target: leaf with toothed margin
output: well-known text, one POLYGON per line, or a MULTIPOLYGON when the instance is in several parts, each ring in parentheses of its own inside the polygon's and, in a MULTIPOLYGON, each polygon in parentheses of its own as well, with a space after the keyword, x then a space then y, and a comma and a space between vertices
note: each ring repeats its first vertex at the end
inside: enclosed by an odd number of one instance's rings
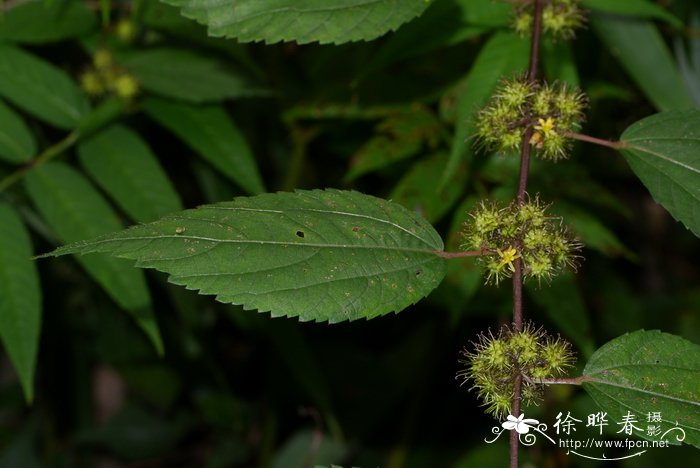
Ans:
POLYGON ((245 308, 271 312, 272 316, 298 317, 302 322, 311 320, 335 322, 374 317, 401 310, 415 303, 435 288, 445 275, 446 267, 442 239, 426 220, 395 203, 356 192, 329 189, 288 193, 265 194, 202 207, 166 216, 160 220, 96 238, 63 246, 45 256, 99 252, 135 260, 137 266, 167 272, 171 282, 211 295, 225 303, 242 304, 245 308))
POLYGON ((673 445, 684 443, 700 448, 700 346, 681 337, 656 330, 638 330, 614 339, 595 351, 583 370, 583 386, 599 407, 607 413, 609 420, 618 422, 616 428, 622 429, 623 418, 635 423, 629 428, 634 435, 645 439, 657 441, 663 440, 673 445), (652 413, 657 413, 658 420, 651 423, 661 431, 653 434, 648 432, 647 424, 652 413))
POLYGON ((210 36, 234 37, 241 42, 262 41, 269 43, 284 41, 294 41, 303 44, 317 41, 322 44, 331 43, 338 44, 346 42, 374 39, 390 31, 394 31, 401 25, 423 13, 430 4, 431 0, 160 0, 163 2, 180 8, 183 16, 193 19, 208 26, 210 36))

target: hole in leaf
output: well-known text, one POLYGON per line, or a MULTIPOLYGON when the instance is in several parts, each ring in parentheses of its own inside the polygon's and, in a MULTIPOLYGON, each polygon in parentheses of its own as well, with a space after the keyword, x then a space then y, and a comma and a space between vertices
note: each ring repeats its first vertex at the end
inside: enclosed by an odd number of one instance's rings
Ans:
POLYGON ((300 230, 296 232, 296 236, 302 238, 306 237, 305 236, 305 233, 302 231, 300 230))
POLYGON ((422 271, 420 270, 416 270, 415 275, 417 277, 419 277, 422 273, 422 271))

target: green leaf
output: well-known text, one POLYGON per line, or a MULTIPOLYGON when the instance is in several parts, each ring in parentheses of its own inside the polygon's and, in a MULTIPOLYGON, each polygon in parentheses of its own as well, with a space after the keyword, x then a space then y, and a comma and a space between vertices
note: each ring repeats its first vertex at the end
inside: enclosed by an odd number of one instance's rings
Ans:
POLYGON ((175 134, 202 157, 251 195, 266 191, 254 158, 244 137, 224 108, 219 106, 197 106, 157 99, 149 99, 144 104, 144 109, 152 119, 175 134))
POLYGON ((90 108, 86 97, 66 73, 47 62, 14 46, 0 44, 0 94, 19 107, 40 119, 59 128, 68 129, 74 128, 90 108))
POLYGON ((586 8, 601 12, 657 19, 663 20, 678 28, 683 28, 683 22, 677 17, 670 12, 659 5, 645 0, 617 0, 613 1, 607 0, 582 0, 582 5, 586 8))
POLYGON ((0 20, 0 41, 37 44, 53 42, 81 36, 94 29, 97 23, 95 15, 89 10, 84 2, 69 0, 55 1, 51 3, 37 0, 15 5, 0 20))
POLYGON ((77 128, 77 132, 82 140, 87 138, 116 120, 120 117, 128 112, 131 104, 123 99, 115 96, 110 96, 103 100, 92 109, 81 121, 77 128))
POLYGON ((561 331, 564 337, 576 345, 584 356, 590 356, 594 350, 589 316, 581 294, 571 273, 567 273, 556 278, 549 284, 538 285, 532 282, 528 282, 524 285, 530 297, 547 315, 561 331))
POLYGON ((647 99, 659 110, 666 110, 692 107, 692 98, 686 87, 670 52, 656 26, 652 22, 602 15, 594 15, 591 22, 596 33, 643 92, 647 99))
POLYGON ((33 136, 20 116, 16 113, 0 99, 0 159, 17 164, 29 161, 36 153, 36 143, 33 136))
POLYGON ((6 204, 0 202, 0 333, 5 349, 17 372, 27 401, 31 402, 33 398, 33 379, 38 350, 41 321, 41 293, 37 268, 31 258, 33 254, 30 237, 18 215, 6 204))
POLYGON ((425 141, 432 149, 437 146, 443 131, 442 125, 432 112, 420 107, 408 109, 390 116, 378 124, 375 130, 377 134, 360 148, 356 154, 352 157, 350 169, 345 177, 345 181, 351 181, 364 174, 378 170, 400 160, 409 158, 417 154, 422 148, 425 141))
POLYGON ((493 35, 481 50, 462 85, 464 90, 459 98, 457 116, 457 122, 450 156, 441 180, 441 186, 458 170, 461 162, 470 159, 473 153, 471 148, 472 142, 470 138, 474 132, 474 115, 477 109, 484 104, 491 95, 501 79, 527 67, 528 48, 529 42, 509 32, 500 32, 493 35))
POLYGON ((162 96, 194 103, 212 102, 232 98, 248 97, 269 94, 266 90, 253 84, 230 64, 198 52, 173 48, 160 48, 133 52, 124 56, 121 62, 137 79, 140 85, 146 90, 162 96))
POLYGON ((621 139, 625 145, 622 152, 634 172, 649 190, 653 198, 667 209, 675 219, 679 220, 696 235, 700 237, 700 109, 670 111, 653 115, 633 124, 622 134, 621 139))
POLYGON ((597 250, 602 253, 609 256, 623 255, 630 259, 634 258, 634 254, 630 251, 608 227, 595 216, 576 205, 561 201, 553 205, 550 210, 552 214, 562 217, 565 223, 583 243, 585 247, 597 250))
MULTIPOLYGON (((61 163, 51 162, 34 169, 25 176, 25 184, 28 194, 43 217, 54 230, 60 239, 68 242, 97 236, 123 228, 112 209, 86 178, 68 166, 61 163)), ((131 268, 128 262, 117 259, 92 256, 76 258, 93 279, 97 281, 119 306, 129 312, 149 337, 158 351, 162 351, 162 343, 151 307, 151 302, 143 272, 131 268)))
POLYGON ((78 153, 81 163, 86 170, 132 219, 141 222, 152 221, 167 213, 183 210, 180 199, 157 159, 145 142, 133 131, 120 125, 114 125, 98 133, 78 146, 78 153))
MULTIPOLYGON (((467 304, 483 283, 483 273, 482 268, 478 263, 475 258, 463 257, 448 261, 446 278, 441 285, 442 290, 447 291, 440 296, 446 299, 451 313, 451 318, 456 321, 467 308, 467 304)), ((451 251, 458 251, 463 241, 462 232, 464 223, 471 219, 469 215, 480 200, 475 196, 470 196, 461 202, 454 211, 446 244, 451 251)))
POLYGON ((421 214, 430 222, 436 222, 442 218, 458 200, 464 189, 466 178, 466 171, 463 167, 458 169, 441 190, 435 184, 443 172, 447 159, 447 154, 439 153, 423 159, 415 163, 412 167, 399 181, 392 191, 389 198, 394 201, 421 214))
MULTIPOLYGON (((676 427, 685 431, 685 442, 700 448, 700 347, 680 337, 658 331, 640 330, 614 339, 596 351, 587 364, 583 372, 585 379, 583 386, 599 406, 608 413, 609 420, 621 421, 630 411, 643 429, 633 433, 643 438, 650 439, 645 430, 648 412, 661 412, 662 423, 658 424, 663 432, 676 427)), ((674 429, 663 439, 674 445, 680 442, 675 438, 681 431, 674 429)), ((650 440, 659 440, 658 436, 650 440)))
POLYGON ((222 52, 235 59, 238 64, 244 65, 246 69, 256 76, 265 76, 258 66, 250 56, 250 49, 247 45, 226 39, 209 36, 206 27, 180 15, 178 8, 156 1, 142 3, 139 18, 143 25, 184 41, 191 46, 195 45, 222 52))
POLYGON ((291 435, 282 445, 276 453, 272 464, 272 468, 305 468, 319 464, 329 464, 347 458, 348 447, 343 443, 335 440, 329 437, 320 436, 313 431, 308 429, 303 429, 291 435), (313 451, 308 450, 311 446, 315 447, 313 451))
POLYGON ((393 34, 380 46, 375 54, 364 68, 363 73, 365 73, 384 68, 396 62, 441 48, 454 45, 498 27, 506 26, 511 18, 512 6, 490 0, 442 0, 437 2, 433 2, 423 15, 401 28, 393 34))
POLYGON ((578 87, 580 84, 579 75, 577 70, 572 47, 569 42, 549 40, 544 40, 542 46, 543 62, 546 74, 549 81, 560 81, 578 87))
POLYGON ((241 42, 262 41, 273 43, 281 41, 295 41, 301 44, 317 41, 322 44, 329 43, 338 44, 351 41, 370 40, 397 29, 400 25, 420 15, 430 4, 430 0, 366 0, 359 2, 354 0, 162 0, 163 2, 181 8, 182 15, 207 25, 212 36, 236 37, 241 42))
POLYGON ((272 312, 272 316, 295 316, 304 321, 310 320, 335 322, 379 316, 394 311, 399 311, 421 299, 439 284, 445 273, 445 259, 438 255, 443 249, 442 240, 429 223, 397 204, 358 193, 333 190, 316 190, 260 195, 202 207, 167 216, 156 222, 59 248, 49 255, 102 252, 137 261, 137 266, 157 269, 170 274, 170 281, 207 294, 215 294, 220 302, 242 304, 245 308, 272 312))

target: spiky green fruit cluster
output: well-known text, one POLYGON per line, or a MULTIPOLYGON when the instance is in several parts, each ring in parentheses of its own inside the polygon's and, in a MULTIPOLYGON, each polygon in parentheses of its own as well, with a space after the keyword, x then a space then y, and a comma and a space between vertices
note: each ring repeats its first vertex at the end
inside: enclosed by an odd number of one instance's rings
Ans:
MULTIPOLYGON (((542 28, 544 33, 556 38, 570 39, 574 37, 576 30, 583 26, 585 19, 583 11, 579 6, 580 0, 547 0, 543 6, 542 13, 542 28)), ((534 0, 509 0, 515 4, 515 17, 513 24, 515 31, 522 35, 527 35, 531 33, 534 21, 533 15, 534 7, 534 0)))
POLYGON ((521 378, 522 402, 524 406, 536 405, 542 400, 542 380, 562 377, 568 368, 572 366, 575 360, 570 344, 559 337, 555 338, 529 324, 520 331, 514 331, 510 328, 504 326, 496 336, 480 334, 473 350, 463 349, 459 363, 463 366, 457 374, 457 378, 462 380, 463 384, 469 381, 488 412, 500 420, 510 413, 516 378, 521 378))
POLYGON ((566 137, 567 132, 572 132, 578 129, 584 118, 585 96, 578 90, 566 84, 558 83, 551 84, 531 82, 521 76, 520 78, 505 80, 501 83, 489 102, 478 114, 475 122, 477 146, 493 151, 504 153, 518 151, 529 128, 533 129, 529 142, 535 147, 539 156, 555 161, 568 155, 571 139, 566 137))
POLYGON ((497 284, 503 279, 511 277, 515 269, 514 262, 518 259, 522 260, 524 278, 532 278, 549 280, 564 269, 576 267, 577 253, 581 246, 562 224, 561 218, 547 216, 545 206, 536 198, 521 205, 515 201, 503 207, 493 203, 482 202, 470 215, 472 219, 464 224, 462 232, 463 240, 462 247, 466 250, 480 250, 485 253, 479 259, 486 271, 486 282, 497 284))

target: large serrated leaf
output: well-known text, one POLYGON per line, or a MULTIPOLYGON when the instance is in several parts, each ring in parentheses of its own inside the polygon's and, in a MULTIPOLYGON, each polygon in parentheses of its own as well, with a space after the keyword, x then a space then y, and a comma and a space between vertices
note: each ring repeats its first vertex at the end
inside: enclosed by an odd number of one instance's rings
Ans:
POLYGON ((161 125, 171 131, 224 175, 236 183, 249 194, 258 194, 265 191, 264 186, 253 155, 242 133, 223 107, 215 105, 199 106, 153 98, 145 101, 144 109, 148 115, 161 125))
POLYGON ((59 248, 49 255, 102 252, 137 261, 137 266, 157 269, 170 274, 170 281, 207 294, 216 295, 219 301, 271 312, 273 316, 295 316, 304 321, 310 320, 336 322, 361 318, 370 318, 401 310, 425 296, 439 284, 445 273, 445 259, 439 255, 443 249, 442 240, 429 223, 397 204, 359 193, 334 190, 316 190, 260 195, 202 207, 167 216, 158 221, 59 248))
POLYGON ((124 210, 134 220, 140 222, 152 221, 165 214, 181 210, 182 206, 178 195, 164 171, 146 143, 134 132, 126 127, 114 125, 98 133, 78 146, 78 154, 81 162, 87 171, 124 210))
MULTIPOLYGON (((610 420, 621 421, 630 411, 642 429, 633 431, 638 436, 653 440, 659 440, 658 436, 650 438, 646 430, 646 422, 649 413, 660 413, 662 423, 657 423, 663 432, 676 427, 681 428, 686 434, 683 442, 700 447, 700 347, 680 337, 658 331, 647 331, 641 330, 616 338, 593 353, 583 372, 585 380, 583 386, 600 407, 607 412, 610 420)), ((673 429, 665 439, 672 444, 678 444, 679 430, 673 429)))
POLYGON ((668 210, 674 218, 686 225, 695 235, 700 236, 700 109, 670 111, 653 115, 635 123, 622 134, 621 139, 624 144, 622 152, 635 173, 649 190, 654 199, 668 210))
POLYGON ((19 48, 8 45, 0 45, 0 94, 19 107, 46 122, 60 128, 74 128, 89 109, 87 98, 65 72, 57 68, 53 65, 19 48))
POLYGON ((32 249, 30 238, 19 217, 9 206, 0 202, 0 335, 6 351, 17 371, 27 401, 33 400, 33 378, 38 349, 41 321, 41 292, 36 265, 31 261, 32 249))
MULTIPOLYGON (((65 164, 52 162, 33 169, 25 177, 25 186, 30 197, 40 213, 63 241, 70 242, 120 229, 122 226, 113 210, 85 177, 65 164)), ((93 257, 78 257, 78 261, 85 269, 122 308, 130 313, 152 341, 157 350, 162 351, 162 343, 151 305, 150 297, 143 272, 135 270, 121 259, 93 257)))
POLYGON ((97 25, 96 17, 84 2, 73 0, 65 0, 50 2, 37 0, 16 4, 0 20, 0 41, 5 41, 36 44, 52 42, 80 36, 88 32, 97 25))
POLYGON ((208 25, 209 33, 214 36, 236 37, 241 42, 262 41, 273 43, 281 41, 295 41, 301 44, 317 41, 321 43, 338 43, 373 39, 396 29, 402 24, 421 14, 430 5, 430 0, 160 0, 165 3, 180 7, 183 15, 208 25))
POLYGON ((33 136, 20 116, 15 113, 10 107, 0 100, 0 159, 4 160, 11 163, 21 163, 29 161, 36 154, 36 143, 33 136))

